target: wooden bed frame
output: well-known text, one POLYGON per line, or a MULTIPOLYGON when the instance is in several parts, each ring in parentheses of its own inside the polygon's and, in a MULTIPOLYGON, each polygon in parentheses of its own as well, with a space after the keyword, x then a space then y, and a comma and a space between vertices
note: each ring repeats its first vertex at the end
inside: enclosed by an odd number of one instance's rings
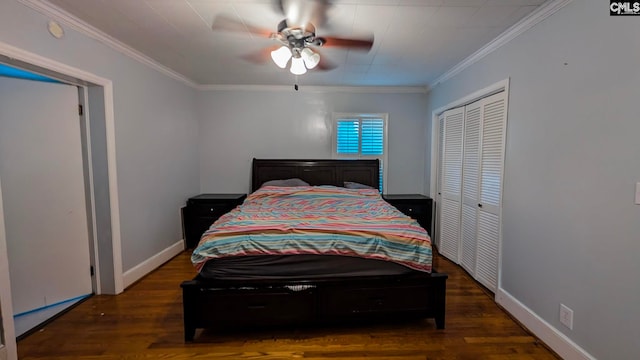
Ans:
MULTIPOLYGON (((313 323, 325 323, 350 322, 388 318, 433 318, 437 329, 443 329, 445 324, 445 295, 447 275, 435 271, 431 273, 413 272, 403 275, 374 276, 342 278, 338 277, 308 280, 262 280, 240 281, 204 279, 198 276, 181 284, 183 292, 184 326, 185 341, 192 341, 198 328, 252 327, 282 325, 305 325, 313 323)), ((299 178, 313 185, 330 185, 343 186, 344 181, 356 182, 377 188, 379 181, 379 164, 377 160, 269 160, 253 159, 252 192, 266 181, 293 178, 299 178)))

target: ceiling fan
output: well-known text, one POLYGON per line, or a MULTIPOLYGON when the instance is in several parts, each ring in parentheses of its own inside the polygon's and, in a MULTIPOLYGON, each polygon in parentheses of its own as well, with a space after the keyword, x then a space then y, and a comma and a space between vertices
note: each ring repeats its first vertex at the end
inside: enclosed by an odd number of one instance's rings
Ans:
POLYGON ((285 69, 290 64, 290 72, 296 75, 303 75, 308 69, 331 70, 337 66, 322 56, 318 48, 323 47, 327 48, 331 47, 362 51, 369 51, 373 44, 373 35, 363 38, 349 38, 330 36, 317 36, 316 31, 316 25, 321 26, 326 22, 327 14, 330 4, 330 0, 278 0, 275 7, 286 16, 277 26, 276 32, 254 26, 224 15, 220 15, 215 18, 211 28, 215 31, 219 30, 249 33, 257 36, 274 40, 277 44, 263 49, 258 52, 242 56, 245 60, 255 63, 265 63, 270 57, 278 67, 285 69))

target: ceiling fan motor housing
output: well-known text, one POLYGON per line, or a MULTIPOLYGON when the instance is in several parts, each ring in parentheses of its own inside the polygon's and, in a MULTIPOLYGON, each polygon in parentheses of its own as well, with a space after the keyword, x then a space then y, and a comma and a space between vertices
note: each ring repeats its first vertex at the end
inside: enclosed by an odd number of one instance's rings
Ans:
POLYGON ((314 24, 308 23, 304 28, 300 27, 290 27, 288 24, 286 18, 278 24, 278 33, 282 35, 284 41, 290 48, 302 50, 305 47, 309 45, 321 46, 323 43, 320 38, 316 38, 315 33, 316 30, 314 24))

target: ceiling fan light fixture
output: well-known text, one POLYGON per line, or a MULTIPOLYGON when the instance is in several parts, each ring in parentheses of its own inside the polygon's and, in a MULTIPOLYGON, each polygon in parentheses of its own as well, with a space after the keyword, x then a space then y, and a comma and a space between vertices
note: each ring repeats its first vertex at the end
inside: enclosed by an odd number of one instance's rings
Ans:
POLYGON ((289 60, 292 56, 292 52, 287 46, 283 46, 278 49, 271 52, 271 57, 275 64, 279 67, 284 69, 286 67, 289 60))
POLYGON ((305 67, 304 60, 300 57, 294 57, 291 59, 291 63, 290 72, 295 75, 301 75, 307 72, 307 68, 305 67))
POLYGON ((312 69, 316 67, 320 61, 320 54, 313 52, 309 47, 305 48, 301 51, 301 58, 303 59, 304 63, 308 69, 312 69))

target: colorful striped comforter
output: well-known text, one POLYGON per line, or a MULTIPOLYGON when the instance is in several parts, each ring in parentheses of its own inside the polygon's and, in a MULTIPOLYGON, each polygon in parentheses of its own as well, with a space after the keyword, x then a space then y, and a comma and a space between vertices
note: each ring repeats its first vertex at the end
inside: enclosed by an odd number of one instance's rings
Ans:
POLYGON ((249 195, 243 204, 220 218, 203 235, 199 244, 192 254, 192 262, 199 271, 207 260, 232 256, 255 255, 325 254, 352 256, 391 261, 419 271, 431 272, 432 252, 430 238, 425 230, 414 220, 406 216, 383 200, 376 189, 349 189, 330 186, 312 186, 286 187, 266 186, 249 195))

